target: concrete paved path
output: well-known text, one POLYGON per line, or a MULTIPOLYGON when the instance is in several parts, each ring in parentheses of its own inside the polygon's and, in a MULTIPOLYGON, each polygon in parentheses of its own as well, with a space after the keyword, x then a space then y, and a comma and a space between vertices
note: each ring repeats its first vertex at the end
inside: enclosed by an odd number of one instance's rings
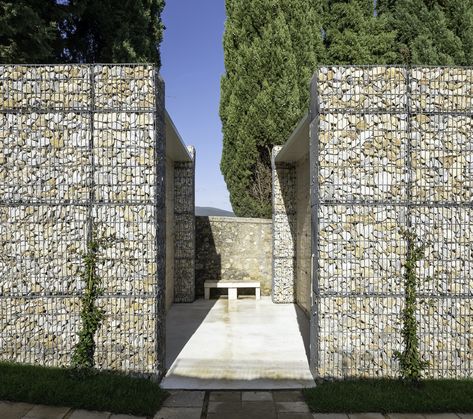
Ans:
POLYGON ((0 419, 145 419, 147 418, 127 415, 113 414, 109 412, 104 412, 88 411, 77 409, 77 410, 67 407, 62 407, 38 405, 23 403, 16 403, 0 401, 0 419))
MULTIPOLYGON (((160 411, 156 413, 153 419, 473 419, 473 414, 389 414, 383 415, 379 413, 342 414, 340 413, 328 414, 310 413, 300 391, 171 391, 171 394, 160 411)), ((22 403, 0 402, 0 419, 147 419, 126 415, 118 415, 107 412, 96 412, 80 410, 75 410, 65 407, 55 407, 22 403)))
POLYGON ((162 409, 156 414, 154 419, 473 419, 473 414, 427 414, 423 415, 415 414, 388 414, 384 415, 379 413, 341 414, 329 414, 311 413, 303 398, 301 391, 174 391, 166 401, 162 409))
POLYGON ((161 385, 166 389, 206 390, 251 389, 297 389, 314 386, 314 382, 309 369, 307 353, 308 337, 308 319, 299 308, 291 304, 273 304, 268 296, 258 300, 241 297, 237 300, 199 300, 191 304, 174 304, 167 315, 167 364, 168 372, 161 385))

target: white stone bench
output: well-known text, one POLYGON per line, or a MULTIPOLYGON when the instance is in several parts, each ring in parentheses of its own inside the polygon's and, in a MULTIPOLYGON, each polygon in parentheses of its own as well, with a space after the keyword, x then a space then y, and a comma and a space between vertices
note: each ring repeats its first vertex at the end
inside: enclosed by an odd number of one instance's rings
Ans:
POLYGON ((205 281, 204 284, 205 299, 207 300, 210 299, 210 288, 228 288, 228 300, 235 300, 238 298, 237 291, 238 288, 255 288, 255 295, 257 300, 259 300, 261 295, 260 290, 260 281, 205 281))

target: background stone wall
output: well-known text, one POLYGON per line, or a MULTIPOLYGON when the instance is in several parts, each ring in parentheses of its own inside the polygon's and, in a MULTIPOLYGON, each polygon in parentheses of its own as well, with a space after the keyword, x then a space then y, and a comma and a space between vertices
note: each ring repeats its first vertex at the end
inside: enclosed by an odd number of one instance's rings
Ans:
POLYGON ((422 354, 429 363, 427 375, 433 377, 471 377, 473 373, 473 247, 472 196, 473 188, 473 68, 329 67, 320 69, 313 80, 311 150, 315 164, 314 172, 313 221, 317 226, 313 247, 316 259, 314 285, 314 373, 322 377, 372 376, 393 376, 398 374, 398 365, 393 356, 396 350, 402 351, 401 314, 404 305, 403 266, 406 256, 407 245, 400 229, 413 230, 422 242, 427 243, 426 257, 417 270, 420 280, 417 316, 422 354))
POLYGON ((270 295, 271 291, 272 261, 272 220, 212 216, 208 217, 198 216, 196 220, 196 243, 197 241, 195 268, 196 292, 198 296, 204 297, 204 280, 229 280, 236 281, 251 280, 260 281, 262 295, 270 295))
POLYGON ((82 267, 81 255, 91 237, 113 239, 112 245, 101 252, 98 270, 103 282, 104 295, 98 300, 107 315, 97 335, 96 361, 99 368, 157 374, 163 371, 164 297, 164 104, 163 87, 154 67, 139 65, 59 65, 55 66, 0 66, 0 359, 53 366, 69 364, 80 326, 79 298, 85 286, 79 274, 82 267))

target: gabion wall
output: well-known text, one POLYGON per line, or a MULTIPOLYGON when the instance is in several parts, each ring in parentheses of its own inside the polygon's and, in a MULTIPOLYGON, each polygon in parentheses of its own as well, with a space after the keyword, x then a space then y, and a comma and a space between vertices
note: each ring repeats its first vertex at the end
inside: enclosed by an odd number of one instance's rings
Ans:
POLYGON ((177 303, 189 303, 194 301, 196 293, 195 290, 195 157, 196 153, 194 147, 189 147, 188 150, 192 157, 192 162, 174 162, 174 197, 175 201, 174 220, 174 301, 177 303))
POLYGON ((310 164, 308 151, 296 161, 286 162, 275 161, 277 156, 281 150, 282 146, 274 146, 272 160, 272 175, 273 183, 272 187, 273 227, 273 265, 272 288, 272 300, 276 303, 297 303, 307 316, 310 316, 311 306, 311 227, 311 212, 309 172, 310 164))
POLYGON ((0 359, 53 366, 69 365, 80 324, 79 298, 85 286, 79 275, 82 266, 81 255, 93 234, 97 239, 114 237, 111 246, 101 253, 99 272, 103 282, 104 295, 98 302, 107 315, 97 335, 96 361, 99 368, 153 374, 162 373, 164 350, 164 148, 164 117, 163 86, 154 67, 141 65, 60 65, 56 66, 0 66, 0 359))
POLYGON ((281 146, 274 146, 272 156, 272 204, 273 236, 272 240, 273 252, 272 295, 272 301, 276 303, 292 303, 296 301, 295 276, 296 278, 296 244, 297 240, 296 236, 297 222, 296 183, 296 166, 292 163, 275 163, 275 157, 281 149, 281 146))
POLYGON ((311 137, 313 231, 314 277, 312 363, 315 375, 323 377, 372 376, 393 376, 398 374, 398 364, 394 359, 394 351, 402 349, 401 314, 404 304, 403 267, 407 244, 399 230, 404 229, 414 231, 422 242, 428 243, 425 260, 420 263, 417 272, 421 280, 417 315, 422 354, 429 363, 427 375, 433 377, 471 377, 473 373, 473 192, 473 68, 342 67, 320 68, 312 82, 311 137))

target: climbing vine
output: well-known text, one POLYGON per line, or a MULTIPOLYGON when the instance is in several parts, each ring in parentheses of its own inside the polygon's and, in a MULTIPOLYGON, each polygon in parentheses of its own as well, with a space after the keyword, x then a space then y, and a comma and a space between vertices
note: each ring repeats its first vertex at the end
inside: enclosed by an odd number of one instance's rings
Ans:
POLYGON ((79 339, 74 349, 72 360, 72 366, 74 370, 83 374, 88 373, 94 368, 94 355, 96 346, 95 339, 95 335, 104 317, 104 311, 96 305, 98 296, 102 295, 101 281, 97 271, 98 252, 107 245, 107 240, 100 241, 93 239, 87 245, 87 252, 82 256, 83 264, 83 269, 81 276, 85 284, 85 288, 81 300, 81 328, 78 334, 79 339))
POLYGON ((418 281, 416 270, 418 262, 424 258, 425 254, 426 244, 420 244, 415 233, 411 231, 402 230, 401 234, 407 242, 407 258, 404 266, 405 270, 404 274, 405 292, 405 306, 402 313, 402 323, 403 321, 402 335, 404 348, 402 352, 396 350, 395 357, 400 361, 400 374, 403 379, 413 382, 418 382, 421 378, 423 370, 428 366, 428 362, 423 361, 420 353, 418 333, 418 325, 415 316, 417 308, 417 287, 418 281))

